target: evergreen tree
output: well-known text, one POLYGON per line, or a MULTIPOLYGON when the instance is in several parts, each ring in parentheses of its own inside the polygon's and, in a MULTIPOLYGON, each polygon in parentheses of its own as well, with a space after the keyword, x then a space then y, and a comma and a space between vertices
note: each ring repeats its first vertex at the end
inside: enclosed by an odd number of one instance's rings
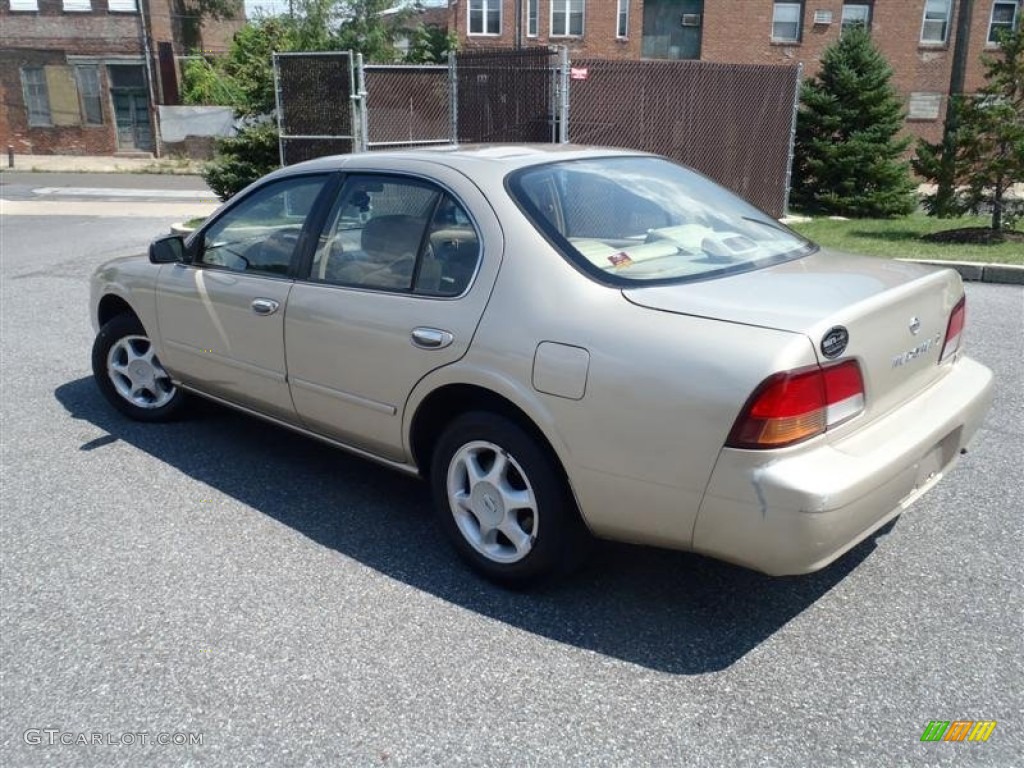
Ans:
POLYGON ((843 30, 842 39, 825 49, 820 74, 805 81, 801 91, 801 106, 798 114, 793 179, 792 200, 795 206, 808 211, 859 217, 887 217, 911 213, 916 204, 908 163, 901 158, 911 142, 909 138, 899 138, 904 116, 901 104, 890 82, 892 70, 864 30, 858 29, 843 30))
POLYGON ((925 197, 924 204, 929 214, 941 217, 957 216, 967 212, 978 213, 983 204, 990 206, 992 211, 991 228, 997 232, 1012 225, 1022 213, 1019 209, 1022 204, 1011 205, 1007 195, 1015 183, 1024 183, 1024 26, 1019 26, 1014 32, 1004 34, 1000 41, 1001 53, 998 57, 983 57, 986 85, 973 97, 961 97, 953 100, 948 108, 955 110, 955 130, 947 143, 934 144, 919 142, 913 168, 923 177, 940 185, 937 193, 925 197))

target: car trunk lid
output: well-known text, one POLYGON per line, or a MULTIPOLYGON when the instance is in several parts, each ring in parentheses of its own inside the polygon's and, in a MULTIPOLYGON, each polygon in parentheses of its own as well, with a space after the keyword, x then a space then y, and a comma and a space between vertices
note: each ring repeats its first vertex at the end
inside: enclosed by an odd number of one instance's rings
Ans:
POLYGON ((864 379, 867 416, 883 413, 916 394, 942 375, 944 367, 938 365, 951 312, 964 293, 957 273, 901 262, 820 251, 804 258, 762 269, 716 279, 673 285, 627 288, 622 293, 632 303, 652 309, 804 334, 810 340, 820 363, 853 358, 859 361, 864 379))

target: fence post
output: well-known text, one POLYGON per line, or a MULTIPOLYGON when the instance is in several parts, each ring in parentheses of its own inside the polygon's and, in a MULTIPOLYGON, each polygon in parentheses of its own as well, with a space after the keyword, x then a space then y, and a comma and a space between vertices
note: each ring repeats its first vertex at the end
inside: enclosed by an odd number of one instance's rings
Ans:
POLYGON ((450 133, 452 144, 458 145, 458 90, 457 67, 457 58, 455 50, 449 50, 448 55, 449 99, 450 129, 450 133))
POLYGON ((285 164, 285 151, 283 129, 282 102, 280 86, 279 67, 279 53, 273 52, 272 57, 274 84, 276 108, 276 116, 277 128, 279 139, 279 163, 283 168, 285 164))
POLYGON ((788 164, 785 182, 785 194, 783 204, 783 216, 789 216, 789 203, 792 184, 793 165, 795 158, 795 144, 797 120, 800 102, 800 94, 802 83, 803 64, 799 63, 797 67, 795 88, 789 142, 788 164))
POLYGON ((558 71, 559 83, 558 124, 559 128, 558 143, 564 144, 569 143, 570 81, 570 66, 568 46, 559 46, 559 67, 558 71))
POLYGON ((362 152, 368 151, 369 145, 369 130, 367 102, 368 93, 366 89, 363 54, 349 52, 352 114, 353 138, 353 151, 362 152))

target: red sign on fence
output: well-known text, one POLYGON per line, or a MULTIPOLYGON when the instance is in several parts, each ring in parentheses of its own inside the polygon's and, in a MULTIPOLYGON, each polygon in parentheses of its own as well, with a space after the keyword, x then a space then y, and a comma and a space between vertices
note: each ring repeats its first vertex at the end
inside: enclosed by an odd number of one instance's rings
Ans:
POLYGON ((586 67, 570 67, 570 79, 575 80, 587 80, 589 76, 589 69, 586 67))

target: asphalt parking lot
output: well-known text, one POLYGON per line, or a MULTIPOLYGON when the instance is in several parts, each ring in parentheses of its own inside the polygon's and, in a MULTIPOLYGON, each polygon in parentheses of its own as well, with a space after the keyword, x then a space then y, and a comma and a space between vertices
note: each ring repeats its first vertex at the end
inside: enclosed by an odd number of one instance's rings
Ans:
POLYGON ((431 524, 426 486, 293 434, 214 406, 200 406, 190 420, 157 427, 127 422, 102 401, 89 374, 88 274, 107 257, 140 250, 172 220, 112 213, 103 217, 5 215, 0 233, 0 428, 0 763, 7 765, 513 765, 1020 766, 1024 752, 1024 556, 1024 288, 969 284, 967 347, 998 374, 997 400, 984 429, 958 468, 891 528, 820 574, 775 580, 691 555, 607 545, 586 569, 565 583, 534 593, 508 593, 479 580, 461 566, 431 524), (921 733, 930 720, 994 720, 999 723, 986 743, 921 743, 921 733))

